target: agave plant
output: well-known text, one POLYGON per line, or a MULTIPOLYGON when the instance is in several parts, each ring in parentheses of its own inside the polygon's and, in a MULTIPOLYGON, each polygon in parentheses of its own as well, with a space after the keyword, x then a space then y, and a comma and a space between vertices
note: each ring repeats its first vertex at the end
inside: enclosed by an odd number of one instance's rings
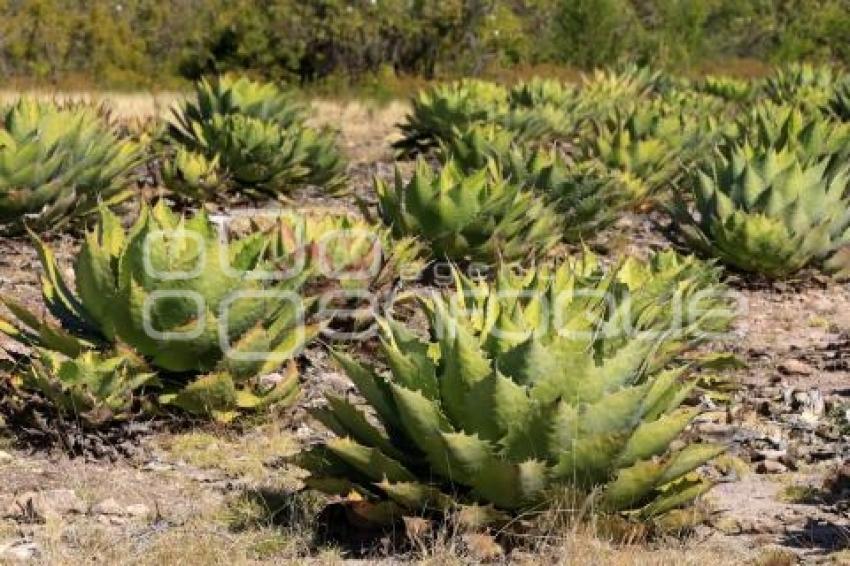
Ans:
POLYGON ((762 274, 769 277, 783 277, 831 254, 850 239, 850 215, 846 193, 850 179, 850 165, 831 168, 829 159, 813 162, 801 162, 792 149, 733 147, 719 153, 714 162, 701 168, 689 183, 697 204, 694 211, 681 201, 672 208, 675 223, 683 239, 695 249, 738 269, 762 274))
POLYGON ((0 330, 23 343, 61 353, 75 359, 93 349, 106 357, 127 356, 145 372, 157 371, 167 391, 159 400, 192 413, 229 421, 241 411, 292 401, 297 393, 297 376, 292 365, 284 378, 276 381, 266 378, 297 353, 322 327, 302 321, 309 306, 297 291, 307 273, 295 270, 289 275, 284 268, 285 258, 270 258, 268 236, 260 231, 234 241, 222 241, 219 232, 202 211, 190 220, 179 218, 161 203, 152 209, 143 208, 134 226, 127 233, 113 214, 103 209, 98 228, 88 233, 74 264, 77 294, 64 282, 51 250, 36 239, 44 270, 43 295, 47 307, 61 324, 39 319, 10 297, 2 300, 19 321, 0 324, 0 330), (121 352, 127 346, 133 353, 121 352))
POLYGON ((546 254, 559 240, 561 220, 558 214, 550 210, 545 201, 519 184, 503 178, 495 163, 467 176, 453 160, 446 163, 436 175, 425 161, 419 160, 412 178, 405 184, 398 169, 393 186, 376 178, 380 217, 391 229, 395 237, 417 236, 429 244, 435 255, 457 260, 465 258, 478 261, 516 261, 546 254))
POLYGON ((400 126, 402 138, 392 145, 403 156, 410 156, 427 152, 452 135, 454 128, 462 128, 475 123, 496 121, 508 111, 507 92, 502 86, 483 81, 468 79, 452 83, 437 85, 419 92, 411 102, 413 108, 400 126))
POLYGON ((384 305, 393 304, 395 294, 405 283, 417 280, 425 268, 425 250, 415 237, 392 238, 389 229, 376 227, 360 217, 340 211, 314 209, 304 213, 287 213, 276 218, 270 242, 273 256, 288 257, 303 253, 306 268, 310 274, 309 285, 324 290, 319 308, 332 323, 325 336, 350 338, 360 336, 374 328, 374 315, 381 313, 384 305), (347 336, 337 334, 341 329, 351 333, 347 336))
POLYGON ((623 105, 634 105, 640 101, 648 100, 655 95, 679 92, 687 89, 677 88, 671 77, 648 67, 631 64, 611 69, 597 69, 590 75, 583 76, 578 103, 584 117, 594 119, 607 116, 623 105))
POLYGON ((846 122, 850 122, 850 77, 847 77, 836 85, 833 93, 827 105, 829 112, 838 119, 846 122))
POLYGON ((641 67, 632 65, 621 69, 595 69, 591 75, 582 76, 582 91, 584 95, 593 98, 608 98, 612 100, 627 100, 648 95, 653 91, 656 81, 660 77, 660 73, 651 70, 647 67, 641 67))
POLYGON ((239 189, 275 194, 300 185, 316 185, 334 189, 344 183, 345 164, 330 133, 309 128, 305 123, 308 116, 306 110, 288 94, 273 84, 255 82, 248 79, 223 76, 213 80, 201 80, 196 86, 195 99, 175 108, 168 133, 173 143, 189 151, 202 154, 209 161, 217 159, 229 179, 239 189))
POLYGON ((425 342, 408 329, 390 320, 383 323, 382 352, 390 371, 386 375, 338 352, 335 356, 374 413, 375 421, 346 399, 329 393, 327 407, 313 414, 337 436, 302 454, 297 461, 310 472, 307 486, 355 501, 361 515, 373 520, 392 520, 411 513, 440 513, 471 507, 491 521, 506 520, 511 514, 541 511, 548 505, 554 490, 567 488, 596 495, 596 508, 649 520, 689 503, 712 485, 694 471, 724 450, 720 445, 679 442, 682 432, 701 410, 680 406, 695 385, 695 377, 680 365, 657 371, 650 360, 665 340, 664 335, 609 338, 602 328, 607 324, 606 301, 600 299, 616 284, 615 277, 591 278, 561 268, 550 278, 530 275, 532 294, 503 280, 496 288, 481 284, 472 297, 460 283, 457 294, 425 301, 431 339, 425 342))
POLYGON ((575 135, 588 111, 584 106, 578 88, 554 80, 536 78, 530 81, 518 83, 508 92, 510 110, 501 121, 502 125, 517 136, 519 141, 541 142, 550 139, 569 139, 575 135))
POLYGON ((297 254, 301 250, 306 250, 306 265, 311 276, 337 282, 345 289, 363 289, 378 290, 390 284, 399 277, 415 279, 424 267, 424 262, 420 259, 424 251, 422 246, 413 236, 394 240, 387 229, 377 228, 365 220, 347 213, 328 210, 312 210, 305 213, 288 213, 277 217, 271 243, 274 256, 285 256, 297 254))
POLYGON ((822 107, 828 100, 836 81, 836 74, 829 65, 814 65, 806 63, 795 63, 775 70, 773 74, 765 79, 763 86, 764 95, 770 100, 778 104, 802 105, 814 108, 822 107))
POLYGON ((673 182, 681 171, 683 163, 696 153, 703 139, 696 124, 682 113, 671 113, 657 106, 638 106, 627 112, 616 111, 611 118, 594 121, 594 132, 580 148, 582 157, 599 161, 610 170, 619 172, 624 186, 632 190, 631 200, 636 205, 641 204, 663 187, 673 182))
POLYGON ((777 106, 769 103, 757 106, 737 119, 733 131, 725 136, 727 144, 745 145, 750 147, 782 149, 787 148, 793 151, 802 162, 812 162, 830 158, 832 165, 842 165, 850 155, 850 125, 833 121, 816 112, 807 112, 798 107, 786 106, 777 106))
POLYGON ((756 90, 756 86, 752 81, 726 76, 717 76, 709 75, 696 85, 699 91, 718 97, 726 101, 739 103, 750 101, 755 96, 756 90))
POLYGON ((580 260, 568 259, 555 266, 545 264, 524 272, 504 265, 497 271, 495 283, 491 286, 463 277, 460 282, 464 296, 479 299, 471 311, 484 313, 488 303, 481 299, 487 296, 490 286, 497 292, 502 308, 511 311, 518 302, 529 312, 536 312, 534 332, 541 334, 599 331, 605 335, 605 343, 612 351, 639 333, 650 340, 663 335, 663 341, 653 353, 649 365, 660 369, 680 354, 728 330, 734 318, 734 304, 720 280, 721 270, 710 263, 702 261, 693 256, 682 256, 672 251, 654 253, 647 262, 630 256, 606 272, 597 256, 585 249, 580 260), (580 309, 584 309, 587 320, 579 321, 580 309))
POLYGON ((569 108, 575 104, 579 95, 578 88, 556 80, 536 77, 529 81, 522 81, 513 86, 508 93, 508 101, 510 106, 514 108, 533 108, 546 105, 562 108, 569 108))
POLYGON ((470 173, 487 167, 491 161, 495 161, 501 168, 505 168, 504 164, 513 162, 517 158, 522 159, 522 150, 518 141, 514 134, 502 126, 495 123, 486 123, 471 125, 465 129, 455 128, 451 136, 440 142, 437 157, 442 164, 452 161, 465 173, 470 173))
POLYGON ((444 163, 453 160, 466 175, 487 167, 491 162, 498 168, 502 177, 540 193, 553 201, 564 218, 563 236, 566 241, 577 242, 593 236, 616 220, 622 211, 632 204, 628 179, 616 171, 611 171, 596 160, 574 162, 556 147, 531 149, 516 143, 513 135, 497 124, 474 126, 463 132, 459 132, 450 140, 442 145, 438 158, 444 163))
POLYGON ((88 427, 93 428, 132 418, 142 408, 139 404, 146 392, 161 386, 155 373, 143 371, 130 357, 120 355, 107 358, 93 351, 85 351, 75 358, 71 358, 57 351, 42 348, 38 348, 27 371, 12 382, 17 396, 39 395, 44 397, 56 411, 68 419, 78 420, 88 427))
POLYGON ((120 140, 104 109, 73 104, 67 105, 22 99, 2 112, 0 127, 0 228, 8 232, 20 232, 27 226, 38 231, 60 226, 70 220, 93 212, 100 203, 113 204, 129 197, 132 170, 143 161, 138 145, 120 140))
POLYGON ((219 163, 218 155, 210 160, 204 154, 191 151, 179 147, 172 158, 168 159, 162 164, 161 173, 164 184, 179 194, 187 195, 194 199, 203 200, 214 198, 225 182, 219 163))

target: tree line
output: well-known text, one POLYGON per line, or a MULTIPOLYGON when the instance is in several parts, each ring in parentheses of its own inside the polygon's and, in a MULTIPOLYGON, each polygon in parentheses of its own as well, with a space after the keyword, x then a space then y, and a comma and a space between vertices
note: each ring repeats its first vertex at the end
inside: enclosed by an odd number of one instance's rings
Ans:
POLYGON ((128 87, 175 84, 208 73, 235 70, 290 82, 309 83, 333 77, 355 80, 387 74, 435 77, 477 74, 493 68, 509 68, 519 65, 553 64, 587 68, 628 60, 681 69, 709 60, 743 57, 773 62, 802 59, 850 62, 850 0, 0 0, 0 72, 4 77, 39 82, 83 81, 103 86, 128 87))

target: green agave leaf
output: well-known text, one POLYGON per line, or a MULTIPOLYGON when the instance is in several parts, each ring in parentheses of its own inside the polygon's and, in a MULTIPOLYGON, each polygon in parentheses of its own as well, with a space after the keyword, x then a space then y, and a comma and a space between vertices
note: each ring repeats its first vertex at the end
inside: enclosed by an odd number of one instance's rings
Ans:
POLYGON ((170 393, 160 396, 160 403, 175 406, 191 414, 199 416, 212 416, 218 420, 225 422, 232 420, 237 414, 233 410, 237 407, 238 393, 231 376, 225 373, 215 373, 200 377, 175 393, 170 393))
POLYGON ((444 511, 452 509, 456 503, 452 497, 443 493, 439 489, 417 482, 401 482, 391 483, 386 481, 375 484, 395 502, 409 511, 424 511, 430 509, 444 511))
POLYGON ((547 468, 542 462, 529 461, 518 464, 513 464, 497 457, 494 452, 491 444, 474 436, 458 433, 444 433, 443 439, 447 448, 454 480, 472 487, 476 495, 502 508, 513 509, 534 501, 547 486, 547 468))
POLYGON ((442 434, 453 430, 451 423, 436 403, 418 392, 393 383, 390 385, 399 420, 407 436, 426 456, 429 463, 436 472, 448 477, 452 474, 442 440, 442 434))
POLYGON ((332 349, 331 354, 343 369, 361 394, 375 411, 378 417, 385 426, 394 431, 403 430, 401 421, 396 412, 396 407, 392 389, 388 383, 373 371, 366 368, 345 354, 332 349))
POLYGON ((369 423, 364 413, 351 403, 336 395, 328 394, 326 398, 329 404, 329 409, 324 412, 328 416, 322 419, 322 413, 315 413, 324 424, 328 424, 327 417, 332 419, 330 428, 339 436, 349 436, 360 444, 377 448, 392 458, 404 462, 406 461, 407 457, 393 446, 390 439, 385 433, 369 423))
POLYGON ((665 415, 654 421, 641 423, 629 439, 623 451, 617 459, 617 465, 621 467, 628 467, 641 460, 646 460, 664 453, 685 428, 700 412, 698 408, 682 409, 665 415))
POLYGON ((725 446, 717 444, 705 443, 692 444, 675 453, 671 458, 665 469, 661 478, 661 483, 665 483, 673 481, 686 474, 721 454, 726 450, 725 446))
POLYGON ((470 389, 465 400, 464 420, 467 433, 477 432, 482 439, 495 442, 518 429, 528 419, 532 403, 525 388, 502 375, 497 371, 474 384, 470 389), (482 411, 480 407, 487 407, 487 411, 482 411))
POLYGON ((345 463, 351 466, 375 482, 386 480, 392 482, 411 482, 416 480, 415 476, 400 463, 385 455, 375 448, 366 447, 348 438, 338 438, 328 441, 327 448, 345 463))
POLYGON ((640 516, 645 518, 656 517, 687 504, 707 492, 713 486, 712 482, 706 480, 701 478, 695 479, 685 478, 671 485, 662 488, 661 493, 655 500, 640 511, 640 516))

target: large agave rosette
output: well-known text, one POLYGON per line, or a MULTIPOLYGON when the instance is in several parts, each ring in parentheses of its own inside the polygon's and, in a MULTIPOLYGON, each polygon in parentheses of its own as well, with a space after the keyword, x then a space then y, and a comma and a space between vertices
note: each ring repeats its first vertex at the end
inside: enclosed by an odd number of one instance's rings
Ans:
POLYGON ((114 204, 131 196, 130 188, 132 171, 143 159, 137 144, 119 138, 115 127, 110 125, 105 109, 75 104, 61 104, 22 99, 0 113, 0 230, 16 233, 28 228, 39 231, 56 228, 74 218, 90 214, 102 204, 114 204))
MULTIPOLYGON (((701 409, 681 406, 697 381, 686 367, 675 365, 662 369, 653 361, 671 335, 663 329, 667 323, 649 313, 635 312, 640 332, 612 335, 607 328, 621 313, 625 300, 611 308, 605 296, 639 295, 647 282, 628 291, 617 273, 600 276, 590 265, 566 264, 554 272, 532 272, 518 280, 504 273, 496 285, 458 283, 455 293, 428 298, 423 304, 429 320, 427 340, 392 320, 383 321, 382 353, 388 373, 363 364, 341 352, 335 355, 369 407, 368 414, 348 399, 329 393, 327 406, 313 414, 336 435, 297 458, 311 474, 306 485, 350 500, 362 517, 381 522, 412 513, 441 514, 461 508, 475 508, 489 520, 503 520, 511 514, 540 511, 553 501, 552 491, 565 488, 597 496, 597 508, 644 518, 656 517, 689 503, 712 485, 694 471, 723 450, 720 445, 683 442, 683 432, 701 409)), ((661 305, 680 291, 682 279, 675 275, 649 294, 661 305)))
POLYGON ((152 209, 144 207, 132 228, 125 232, 116 216, 103 209, 99 226, 88 233, 74 264, 76 294, 65 281, 50 249, 37 239, 44 271, 42 282, 45 303, 60 325, 37 317, 8 297, 3 302, 17 316, 18 324, 4 323, 4 332, 21 341, 77 358, 92 350, 130 356, 136 364, 157 372, 167 391, 159 400, 193 413, 229 421, 241 411, 292 401, 297 392, 297 376, 290 361, 320 329, 320 325, 305 322, 310 303, 297 291, 307 275, 298 261, 270 257, 268 236, 261 232, 228 241, 202 211, 187 221, 161 204, 152 209), (290 367, 279 380, 272 375, 286 363, 290 367))

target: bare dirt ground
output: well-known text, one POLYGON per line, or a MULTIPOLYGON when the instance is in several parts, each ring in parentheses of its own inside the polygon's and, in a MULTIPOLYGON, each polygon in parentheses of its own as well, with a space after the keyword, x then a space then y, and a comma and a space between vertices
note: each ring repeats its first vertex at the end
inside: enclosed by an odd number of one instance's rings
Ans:
MULTIPOLYGON (((741 306, 741 321, 719 347, 737 353, 748 365, 733 375, 741 386, 728 404, 720 403, 696 425, 694 433, 729 442, 730 452, 711 469, 719 484, 705 499, 706 521, 690 534, 631 544, 616 543, 593 525, 546 532, 535 541, 504 554, 469 536, 442 532, 398 550, 387 539, 377 541, 366 556, 369 562, 419 561, 436 564, 477 562, 486 558, 528 564, 793 564, 798 562, 850 564, 850 469, 840 467, 850 456, 850 288, 810 276, 797 281, 764 286, 731 277, 729 283, 741 306)), ((94 460, 70 459, 56 451, 37 450, 17 442, 17 431, 0 428, 0 563, 27 560, 48 564, 84 563, 171 564, 337 563, 359 555, 350 548, 321 539, 313 519, 322 502, 317 496, 297 493, 300 473, 284 461, 302 444, 322 433, 305 418, 303 406, 320 402, 322 388, 349 390, 347 379, 331 365, 322 347, 316 346, 302 360, 305 393, 301 408, 232 430, 211 426, 150 433, 128 457, 94 460)), ((401 104, 382 108, 316 102, 318 120, 340 129, 342 143, 352 160, 353 192, 342 200, 353 208, 356 195, 370 199, 372 175, 391 176, 392 158, 388 146, 404 108, 401 104)), ((0 239, 0 294, 12 296, 35 308, 40 304, 37 257, 26 240, 0 239)), ((605 245, 615 251, 641 254, 667 245, 644 217, 626 218, 606 236, 605 245)), ((77 245, 67 234, 50 242, 67 268, 77 245)), ((322 198, 308 192, 298 203, 324 202, 322 198)))

